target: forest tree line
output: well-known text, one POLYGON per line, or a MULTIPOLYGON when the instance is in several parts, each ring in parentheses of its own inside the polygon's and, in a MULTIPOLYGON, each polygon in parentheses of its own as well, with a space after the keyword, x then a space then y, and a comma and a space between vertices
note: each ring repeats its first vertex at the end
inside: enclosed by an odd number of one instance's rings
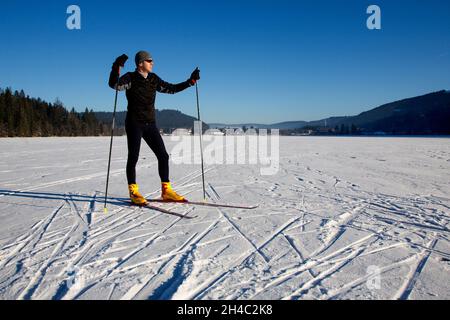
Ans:
POLYGON ((62 102, 58 99, 53 103, 49 103, 38 98, 31 98, 25 94, 23 90, 13 92, 10 88, 0 89, 0 137, 38 137, 61 136, 89 136, 110 135, 110 125, 98 121, 93 111, 86 108, 84 112, 76 112, 73 107, 69 112, 64 106, 62 102))

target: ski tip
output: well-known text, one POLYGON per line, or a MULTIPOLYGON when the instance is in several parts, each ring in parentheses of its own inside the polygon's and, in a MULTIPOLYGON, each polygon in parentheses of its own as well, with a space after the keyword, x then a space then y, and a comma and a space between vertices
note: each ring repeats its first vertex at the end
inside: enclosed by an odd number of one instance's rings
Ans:
POLYGON ((108 211, 107 207, 104 207, 104 213, 107 214, 108 212, 108 211))

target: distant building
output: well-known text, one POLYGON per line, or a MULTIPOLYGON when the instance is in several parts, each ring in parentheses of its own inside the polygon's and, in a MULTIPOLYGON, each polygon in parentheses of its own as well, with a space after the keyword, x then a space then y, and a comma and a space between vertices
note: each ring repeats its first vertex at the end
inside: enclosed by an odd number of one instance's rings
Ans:
POLYGON ((319 134, 324 134, 331 133, 335 130, 334 129, 327 127, 319 127, 314 131, 319 134))
POLYGON ((172 135, 177 136, 179 136, 192 135, 192 131, 191 129, 181 128, 177 128, 179 129, 175 129, 172 133, 172 135))
POLYGON ((308 136, 312 134, 313 132, 313 130, 305 130, 307 131, 297 134, 303 136, 308 136))
POLYGON ((207 132, 208 135, 221 136, 225 135, 225 133, 218 129, 209 129, 207 132))

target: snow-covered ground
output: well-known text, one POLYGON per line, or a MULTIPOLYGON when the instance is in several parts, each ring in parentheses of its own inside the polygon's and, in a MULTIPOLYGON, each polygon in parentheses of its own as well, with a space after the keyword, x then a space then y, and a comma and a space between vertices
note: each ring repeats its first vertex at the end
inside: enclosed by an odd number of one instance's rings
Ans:
MULTIPOLYGON (((109 138, 28 138, 0 139, 0 299, 443 299, 450 299, 450 138, 280 137, 280 171, 275 175, 263 176, 258 165, 205 165, 209 201, 260 204, 255 210, 200 207, 166 204, 162 205, 197 218, 185 219, 144 208, 129 207, 119 200, 127 197, 125 170, 126 158, 126 137, 116 138, 114 143, 107 215, 103 211, 103 205, 109 138)), ((171 164, 171 180, 176 190, 194 200, 202 200, 201 170, 199 165, 171 164)), ((138 169, 138 183, 147 197, 158 197, 160 187, 155 157, 143 143, 138 169)), ((169 153, 176 143, 165 137, 169 153)))

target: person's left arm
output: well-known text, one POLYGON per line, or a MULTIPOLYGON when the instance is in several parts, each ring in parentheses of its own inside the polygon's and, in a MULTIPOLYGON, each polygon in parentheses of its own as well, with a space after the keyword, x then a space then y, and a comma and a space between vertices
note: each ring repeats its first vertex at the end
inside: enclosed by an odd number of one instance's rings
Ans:
POLYGON ((172 84, 165 81, 160 78, 156 75, 158 84, 157 85, 157 91, 162 93, 173 94, 182 91, 191 86, 195 85, 196 81, 197 81, 201 78, 199 74, 200 72, 198 68, 191 74, 191 77, 187 80, 183 82, 176 84, 172 84))

